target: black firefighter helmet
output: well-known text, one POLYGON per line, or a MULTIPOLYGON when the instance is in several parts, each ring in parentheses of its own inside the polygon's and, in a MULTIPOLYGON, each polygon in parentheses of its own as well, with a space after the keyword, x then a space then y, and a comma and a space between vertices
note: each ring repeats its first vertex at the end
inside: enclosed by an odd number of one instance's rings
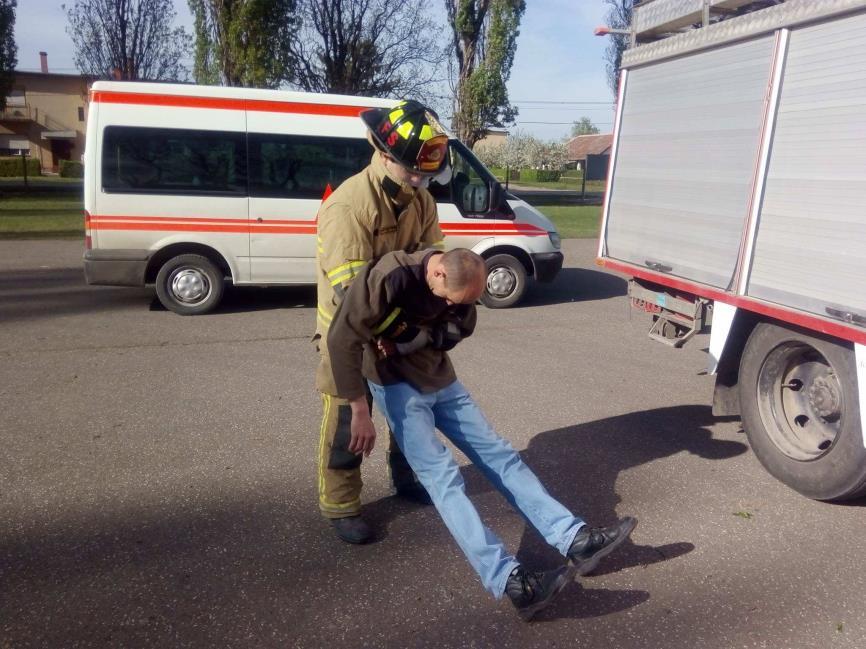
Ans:
POLYGON ((406 100, 399 103, 392 108, 379 108, 363 111, 360 116, 369 129, 375 145, 384 152, 413 173, 432 176, 437 175, 447 161, 448 138, 435 113, 415 100, 406 100))

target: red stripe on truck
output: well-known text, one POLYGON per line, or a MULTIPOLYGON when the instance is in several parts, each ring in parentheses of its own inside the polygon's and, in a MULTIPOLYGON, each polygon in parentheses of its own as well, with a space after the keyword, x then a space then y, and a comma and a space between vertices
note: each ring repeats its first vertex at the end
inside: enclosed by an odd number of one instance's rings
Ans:
POLYGON ((808 329, 860 344, 866 344, 866 331, 850 327, 835 321, 750 297, 732 294, 701 284, 695 283, 648 270, 634 265, 605 258, 598 258, 597 263, 602 266, 629 275, 637 277, 698 296, 715 300, 808 329))

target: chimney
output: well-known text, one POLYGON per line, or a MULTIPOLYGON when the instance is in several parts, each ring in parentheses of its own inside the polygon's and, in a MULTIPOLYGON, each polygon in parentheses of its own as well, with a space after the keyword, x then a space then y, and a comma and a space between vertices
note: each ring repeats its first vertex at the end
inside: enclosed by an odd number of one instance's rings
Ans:
POLYGON ((44 74, 48 74, 49 70, 48 69, 47 53, 43 51, 39 51, 40 58, 41 72, 44 74))

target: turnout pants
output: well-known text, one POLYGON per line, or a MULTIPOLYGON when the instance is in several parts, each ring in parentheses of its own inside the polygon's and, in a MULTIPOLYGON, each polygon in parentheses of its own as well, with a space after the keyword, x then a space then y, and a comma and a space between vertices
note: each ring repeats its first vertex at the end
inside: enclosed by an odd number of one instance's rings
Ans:
MULTIPOLYGON (((347 400, 335 396, 329 358, 323 340, 319 339, 320 364, 317 373, 317 387, 321 395, 323 411, 319 432, 317 471, 317 489, 320 512, 327 518, 342 518, 360 514, 362 482, 361 473, 362 454, 356 455, 348 450, 350 438, 351 410, 347 400)), ((388 465, 392 482, 397 489, 414 484, 417 480, 389 428, 388 465)), ((368 404, 372 405, 372 398, 368 392, 368 404)))

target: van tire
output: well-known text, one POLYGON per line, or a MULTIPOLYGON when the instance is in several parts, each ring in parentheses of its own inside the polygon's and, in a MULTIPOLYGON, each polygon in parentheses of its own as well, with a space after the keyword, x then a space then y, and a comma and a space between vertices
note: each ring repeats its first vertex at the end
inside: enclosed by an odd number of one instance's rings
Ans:
POLYGON ((161 303, 168 309, 180 315, 196 315, 210 312, 220 303, 224 290, 224 275, 207 257, 196 254, 183 254, 171 258, 162 265, 156 277, 156 292, 161 303))
POLYGON ((866 494, 866 450, 862 436, 854 352, 849 346, 829 338, 814 336, 796 327, 760 322, 752 332, 742 354, 739 373, 739 394, 743 425, 753 451, 769 473, 805 496, 819 500, 847 500, 866 494))
POLYGON ((480 299, 487 308, 506 308, 514 305, 521 300, 527 290, 527 276, 526 269, 520 261, 511 255, 507 254, 498 254, 486 259, 487 277, 485 290, 480 299))

